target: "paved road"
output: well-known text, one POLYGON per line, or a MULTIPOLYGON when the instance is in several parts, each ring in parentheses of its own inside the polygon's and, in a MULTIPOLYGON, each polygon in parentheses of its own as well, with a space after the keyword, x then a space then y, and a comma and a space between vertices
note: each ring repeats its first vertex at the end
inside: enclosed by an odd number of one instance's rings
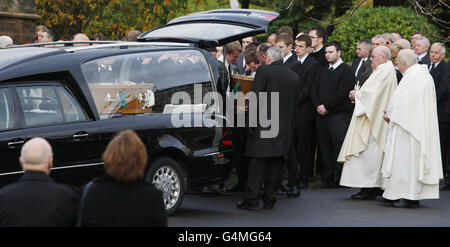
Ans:
POLYGON ((193 194, 185 195, 184 201, 179 210, 174 216, 169 217, 169 226, 174 227, 248 227, 252 226, 271 227, 387 227, 395 226, 410 227, 422 226, 431 227, 450 227, 450 191, 440 191, 440 200, 421 200, 421 207, 417 209, 401 209, 378 205, 376 201, 356 201, 348 199, 350 195, 356 193, 359 189, 307 189, 302 191, 301 198, 288 198, 284 195, 278 195, 279 199, 273 210, 266 210, 250 211, 237 209, 234 204, 242 198, 242 193, 234 193, 229 196, 206 197, 193 194))

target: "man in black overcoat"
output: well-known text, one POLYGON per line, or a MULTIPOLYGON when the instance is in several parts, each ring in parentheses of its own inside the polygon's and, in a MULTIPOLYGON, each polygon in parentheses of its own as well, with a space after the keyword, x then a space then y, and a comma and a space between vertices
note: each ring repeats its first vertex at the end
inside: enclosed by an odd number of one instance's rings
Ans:
MULTIPOLYGON (((246 146, 245 154, 249 159, 249 172, 243 201, 237 203, 237 207, 241 209, 258 209, 259 203, 259 199, 262 199, 265 209, 272 209, 276 202, 276 194, 279 188, 281 172, 283 163, 287 161, 291 143, 291 138, 293 134, 294 118, 298 102, 299 82, 298 76, 283 64, 283 51, 277 46, 270 48, 267 52, 268 60, 266 65, 261 65, 257 70, 252 90, 257 96, 257 105, 267 105, 266 109, 258 107, 258 120, 256 126, 250 125, 246 146), (270 121, 269 126, 265 125, 265 119, 270 121), (265 100, 262 93, 268 94, 265 100), (271 94, 276 93, 278 97, 271 94)), ((250 115, 252 110, 250 107, 249 111, 250 115)))
POLYGON ((19 161, 24 171, 24 174, 17 183, 6 186, 0 190, 0 226, 26 226, 35 227, 50 226, 54 227, 59 226, 75 226, 78 212, 79 196, 73 189, 67 186, 55 183, 48 175, 53 164, 52 151, 50 144, 45 139, 39 138, 33 138, 22 146, 21 156, 19 161))

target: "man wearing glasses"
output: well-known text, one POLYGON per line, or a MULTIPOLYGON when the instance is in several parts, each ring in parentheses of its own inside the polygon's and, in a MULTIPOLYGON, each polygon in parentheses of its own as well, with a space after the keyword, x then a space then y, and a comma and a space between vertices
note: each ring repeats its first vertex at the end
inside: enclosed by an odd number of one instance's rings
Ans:
POLYGON ((312 42, 311 47, 313 50, 311 54, 319 64, 319 66, 328 66, 328 62, 325 57, 324 41, 325 42, 327 37, 327 33, 325 29, 322 27, 318 26, 313 28, 309 31, 309 35, 310 37, 312 42))

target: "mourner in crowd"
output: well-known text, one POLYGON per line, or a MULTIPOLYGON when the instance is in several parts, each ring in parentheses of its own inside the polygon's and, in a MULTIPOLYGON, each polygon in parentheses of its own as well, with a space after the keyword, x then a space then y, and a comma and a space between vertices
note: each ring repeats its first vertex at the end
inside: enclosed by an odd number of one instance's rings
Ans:
POLYGON ((111 140, 103 154, 102 158, 105 163, 105 169, 106 175, 95 179, 84 186, 78 218, 77 226, 133 226, 162 227, 167 226, 167 217, 161 190, 157 190, 153 184, 144 181, 144 175, 147 165, 147 152, 145 146, 137 134, 131 130, 126 130, 120 132, 111 140))
POLYGON ((52 148, 48 142, 42 138, 33 138, 25 143, 22 148, 19 161, 24 173, 18 182, 4 187, 0 191, 0 226, 43 227, 71 227, 75 226, 77 217, 79 200, 80 200, 79 194, 70 187, 57 183, 49 177, 53 163, 53 157, 52 148))
POLYGON ((358 58, 354 59, 352 63, 352 71, 354 72, 356 83, 355 81, 355 86, 357 87, 361 87, 370 75, 372 72, 372 68, 370 58, 371 53, 372 49, 372 46, 370 42, 366 40, 363 40, 358 43, 356 51, 358 58))
POLYGON ((447 172, 443 189, 450 189, 450 182, 448 177, 450 173, 448 165, 450 149, 450 98, 449 94, 450 86, 450 82, 448 78, 448 66, 443 59, 444 59, 446 50, 443 43, 435 43, 431 46, 430 53, 430 60, 429 71, 434 81, 436 92, 437 105, 439 128, 441 154, 444 176, 447 172))
POLYGON ((322 27, 318 26, 313 28, 309 31, 309 35, 312 41, 311 47, 313 50, 311 55, 313 56, 320 66, 328 66, 328 62, 326 58, 325 57, 325 50, 324 45, 327 40, 327 31, 322 27))
POLYGON ((440 151, 436 96, 433 79, 429 72, 427 66, 418 64, 416 56, 412 50, 406 49, 400 51, 396 59, 397 66, 403 74, 402 80, 389 101, 384 118, 389 124, 386 140, 385 154, 381 171, 385 190, 382 196, 386 199, 388 204, 397 207, 419 207, 419 199, 439 199, 439 180, 443 178, 442 164, 440 151))
POLYGON ((350 99, 355 102, 355 106, 350 124, 337 161, 344 163, 340 183, 343 186, 361 188, 360 192, 351 196, 352 199, 375 199, 377 195, 381 195, 381 168, 384 155, 386 137, 388 125, 383 118, 383 112, 387 105, 392 94, 397 86, 397 80, 394 66, 391 61, 391 53, 388 47, 380 46, 373 50, 371 57, 371 65, 373 72, 364 84, 358 91, 352 90, 349 95, 350 99))
POLYGON ((430 46, 430 42, 426 37, 422 37, 417 39, 414 46, 414 50, 419 64, 424 64, 429 65, 430 63, 430 57, 428 51, 430 46))
POLYGON ((304 72, 304 78, 300 92, 298 113, 296 117, 296 123, 294 140, 296 150, 297 160, 300 165, 299 178, 299 188, 302 189, 307 188, 309 183, 309 178, 312 178, 314 174, 315 157, 317 145, 317 139, 315 123, 317 114, 312 105, 311 96, 311 91, 313 84, 315 81, 316 73, 319 65, 315 60, 313 56, 309 54, 312 42, 310 36, 306 34, 298 36, 295 41, 295 51, 299 62, 302 64, 304 72))
POLYGON ((324 168, 322 180, 321 188, 336 188, 338 185, 343 164, 337 163, 337 158, 346 134, 350 121, 354 106, 348 97, 349 93, 354 87, 354 80, 355 78, 350 66, 344 63, 341 58, 342 48, 339 42, 334 41, 329 43, 325 46, 326 58, 330 65, 320 68, 317 73, 316 81, 313 86, 311 96, 313 104, 318 114, 316 121, 316 127, 320 149, 324 164, 324 168))

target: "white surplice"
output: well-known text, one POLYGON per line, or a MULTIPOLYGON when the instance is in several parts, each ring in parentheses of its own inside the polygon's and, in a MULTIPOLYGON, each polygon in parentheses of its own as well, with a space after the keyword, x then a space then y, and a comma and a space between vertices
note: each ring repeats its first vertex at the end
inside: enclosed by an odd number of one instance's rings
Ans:
POLYGON ((386 107, 397 85, 397 82, 394 65, 389 61, 378 66, 355 95, 355 106, 350 125, 349 127, 338 158, 338 162, 344 163, 340 181, 340 185, 350 187, 366 188, 381 187, 381 168, 384 154, 385 142, 388 125, 383 118, 383 111, 386 107))
POLYGON ((401 199, 418 200, 439 198, 439 179, 443 178, 439 139, 436 99, 435 89, 433 80, 426 66, 416 64, 407 69, 399 85, 392 96, 387 108, 386 113, 390 120, 382 169, 383 184, 385 191, 382 197, 392 200, 401 199))

